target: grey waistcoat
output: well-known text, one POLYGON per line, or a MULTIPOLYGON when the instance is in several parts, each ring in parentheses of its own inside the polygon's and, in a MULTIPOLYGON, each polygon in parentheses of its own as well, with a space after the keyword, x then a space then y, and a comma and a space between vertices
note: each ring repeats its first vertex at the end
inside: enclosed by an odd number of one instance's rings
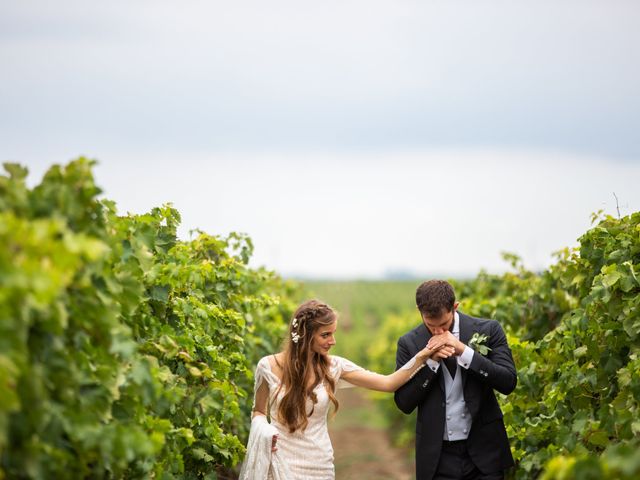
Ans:
POLYGON ((460 365, 456 365, 457 371, 453 380, 446 366, 442 365, 441 368, 443 370, 444 378, 446 402, 446 407, 445 428, 443 438, 445 440, 452 441, 463 440, 467 438, 471 427, 472 419, 464 401, 461 369, 460 365))

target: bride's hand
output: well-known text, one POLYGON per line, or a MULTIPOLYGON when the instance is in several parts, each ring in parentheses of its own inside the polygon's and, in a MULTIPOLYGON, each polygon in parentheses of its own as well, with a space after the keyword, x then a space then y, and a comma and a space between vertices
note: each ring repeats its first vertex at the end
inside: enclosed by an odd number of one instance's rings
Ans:
POLYGON ((277 435, 273 435, 272 440, 272 446, 271 450, 272 452, 276 452, 277 451, 276 442, 277 444, 278 435, 276 434, 277 435))
POLYGON ((429 358, 432 358, 436 352, 440 352, 439 357, 444 358, 451 356, 456 352, 452 347, 447 344, 439 344, 441 345, 432 346, 432 348, 426 347, 421 350, 418 355, 424 361, 429 358))

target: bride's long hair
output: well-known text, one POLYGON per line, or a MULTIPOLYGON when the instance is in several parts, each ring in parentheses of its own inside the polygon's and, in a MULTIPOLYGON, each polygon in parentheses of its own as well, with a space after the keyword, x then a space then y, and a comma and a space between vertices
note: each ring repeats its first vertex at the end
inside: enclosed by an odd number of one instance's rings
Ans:
POLYGON ((314 299, 302 303, 296 311, 292 320, 289 325, 289 332, 284 353, 283 376, 278 393, 284 391, 278 410, 278 420, 286 426, 291 433, 299 429, 304 431, 308 424, 308 417, 312 414, 318 399, 314 390, 322 382, 325 386, 330 400, 337 412, 339 403, 334 394, 336 386, 335 381, 329 372, 330 362, 328 356, 317 353, 312 350, 313 339, 314 335, 319 328, 329 326, 336 321, 337 315, 328 305, 314 299), (312 404, 310 410, 307 407, 307 399, 310 399, 312 404))

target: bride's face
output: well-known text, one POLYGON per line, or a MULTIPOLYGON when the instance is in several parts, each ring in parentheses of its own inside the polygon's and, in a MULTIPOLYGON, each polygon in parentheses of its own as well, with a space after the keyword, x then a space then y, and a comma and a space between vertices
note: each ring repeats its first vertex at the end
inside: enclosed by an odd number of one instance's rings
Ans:
POLYGON ((329 351, 336 343, 335 338, 335 334, 337 327, 337 321, 334 321, 332 324, 320 327, 314 334, 311 349, 318 354, 327 355, 329 351))

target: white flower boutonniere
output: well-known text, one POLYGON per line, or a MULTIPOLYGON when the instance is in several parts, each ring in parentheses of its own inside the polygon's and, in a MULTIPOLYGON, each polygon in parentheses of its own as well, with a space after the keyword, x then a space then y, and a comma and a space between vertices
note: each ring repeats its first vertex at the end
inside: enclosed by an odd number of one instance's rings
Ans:
POLYGON ((477 332, 472 335, 472 336, 469 342, 468 346, 482 355, 486 356, 491 349, 487 346, 485 344, 489 337, 489 336, 484 334, 480 334, 477 332))

